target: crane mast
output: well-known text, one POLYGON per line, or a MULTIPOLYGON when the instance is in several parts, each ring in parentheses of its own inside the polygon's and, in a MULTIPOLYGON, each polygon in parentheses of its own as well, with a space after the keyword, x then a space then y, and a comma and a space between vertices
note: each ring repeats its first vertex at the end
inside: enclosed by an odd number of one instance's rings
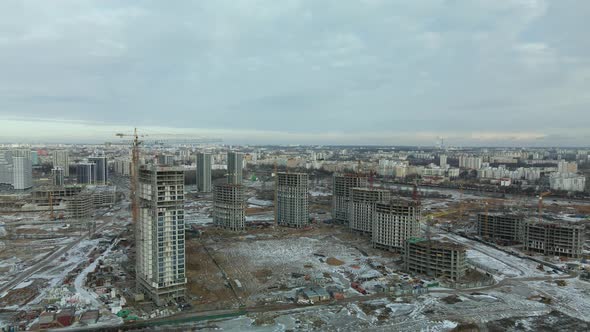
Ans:
POLYGON ((125 137, 133 137, 132 146, 132 163, 131 167, 130 188, 131 199, 132 219, 133 224, 138 222, 139 212, 138 184, 139 168, 139 145, 142 143, 139 139, 140 136, 137 131, 137 128, 134 128, 133 134, 128 134, 118 133, 115 135, 122 138, 125 137))

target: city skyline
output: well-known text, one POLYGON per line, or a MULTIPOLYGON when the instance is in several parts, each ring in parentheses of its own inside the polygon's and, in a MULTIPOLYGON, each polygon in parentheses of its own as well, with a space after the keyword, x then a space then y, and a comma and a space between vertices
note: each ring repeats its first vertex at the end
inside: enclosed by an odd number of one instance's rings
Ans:
POLYGON ((590 4, 570 1, 504 1, 407 3, 369 0, 357 2, 269 1, 253 2, 241 1, 146 3, 89 1, 57 4, 6 1, 0 4, 0 11, 5 13, 0 31, 0 102, 1 142, 89 142, 114 141, 114 132, 135 127, 164 132, 182 132, 223 138, 228 144, 309 144, 434 145, 440 136, 452 146, 590 146, 587 90, 590 65, 587 60, 590 46, 580 34, 590 4))

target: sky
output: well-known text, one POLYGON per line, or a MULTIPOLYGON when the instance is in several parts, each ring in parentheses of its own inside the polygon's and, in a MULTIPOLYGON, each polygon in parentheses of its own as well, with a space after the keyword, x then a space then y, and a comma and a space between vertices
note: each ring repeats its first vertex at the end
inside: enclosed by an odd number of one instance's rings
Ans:
POLYGON ((329 144, 434 145, 442 136, 449 145, 522 146, 590 146, 590 20, 590 1, 568 0, 249 0, 185 1, 65 0, 1 0, 0 5, 0 142, 39 141, 62 142, 114 140, 114 133, 139 128, 140 132, 218 137, 231 144, 329 144))

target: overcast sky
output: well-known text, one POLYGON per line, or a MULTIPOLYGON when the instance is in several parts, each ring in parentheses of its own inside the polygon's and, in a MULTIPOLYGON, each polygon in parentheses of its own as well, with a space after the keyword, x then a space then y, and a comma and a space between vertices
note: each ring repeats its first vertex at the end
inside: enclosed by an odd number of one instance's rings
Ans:
POLYGON ((247 0, 167 1, 1 0, 0 5, 0 141, 36 140, 67 141, 112 138, 114 132, 137 126, 148 132, 179 132, 220 137, 231 143, 377 144, 435 144, 438 136, 455 145, 590 145, 590 0, 360 0, 247 0))

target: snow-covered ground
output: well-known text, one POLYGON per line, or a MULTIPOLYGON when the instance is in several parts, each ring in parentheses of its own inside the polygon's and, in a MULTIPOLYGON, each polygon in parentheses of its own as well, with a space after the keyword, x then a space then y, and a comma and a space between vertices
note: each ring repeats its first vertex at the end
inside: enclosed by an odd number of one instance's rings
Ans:
POLYGON ((274 203, 271 201, 258 199, 254 197, 250 197, 247 201, 247 203, 257 206, 266 207, 273 206, 274 203))
POLYGON ((99 261, 108 255, 109 255, 113 247, 117 243, 113 243, 101 256, 94 260, 94 262, 89 265, 78 275, 74 281, 74 285, 77 296, 78 295, 87 303, 91 304, 95 308, 100 308, 103 304, 97 300, 98 295, 95 293, 87 289, 84 285, 88 274, 96 269, 99 261))
POLYGON ((590 283, 574 279, 568 279, 566 282, 566 286, 557 286, 553 281, 545 281, 531 282, 528 286, 532 289, 537 290, 542 293, 549 295, 553 299, 552 307, 569 316, 576 317, 590 323, 590 283))
POLYGON ((533 277, 548 276, 545 272, 537 269, 538 264, 532 261, 514 256, 481 243, 463 237, 458 235, 445 233, 439 236, 455 242, 464 244, 468 246, 468 258, 472 259, 478 263, 488 266, 490 268, 498 271, 497 277, 515 277, 516 274, 521 277, 533 277))
POLYGON ((313 190, 309 192, 311 196, 315 197, 326 196, 332 196, 332 194, 331 192, 323 191, 313 191, 313 190))

